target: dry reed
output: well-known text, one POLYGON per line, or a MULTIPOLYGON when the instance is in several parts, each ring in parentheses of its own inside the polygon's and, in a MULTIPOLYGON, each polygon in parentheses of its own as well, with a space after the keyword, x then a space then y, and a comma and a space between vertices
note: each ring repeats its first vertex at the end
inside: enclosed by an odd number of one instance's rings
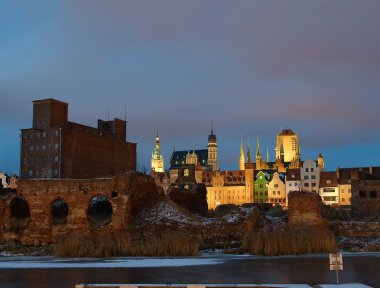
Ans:
POLYGON ((72 235, 61 240, 54 244, 53 249, 53 255, 61 257, 102 257, 125 256, 193 256, 199 254, 199 240, 181 233, 177 232, 161 237, 152 237, 141 239, 137 241, 132 241, 130 235, 126 233, 111 236, 108 238, 94 239, 84 238, 72 235))
POLYGON ((306 230, 294 231, 259 231, 246 235, 243 239, 243 250, 256 255, 264 255, 268 256, 283 255, 295 255, 312 253, 335 252, 337 251, 337 244, 334 235, 329 231, 313 229, 304 229, 306 230))

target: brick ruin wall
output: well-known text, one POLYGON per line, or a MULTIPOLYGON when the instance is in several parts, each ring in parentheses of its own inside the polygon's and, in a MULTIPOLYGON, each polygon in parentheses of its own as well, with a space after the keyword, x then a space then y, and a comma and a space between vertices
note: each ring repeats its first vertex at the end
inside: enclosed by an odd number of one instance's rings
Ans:
POLYGON ((380 217, 380 180, 371 180, 353 179, 351 184, 352 186, 352 193, 351 206, 352 212, 356 213, 362 216, 373 217, 380 217))
POLYGON ((315 193, 309 192, 290 192, 288 195, 288 209, 289 227, 292 229, 317 228, 326 228, 326 223, 322 216, 322 201, 319 195, 315 193))
POLYGON ((39 245, 43 243, 54 243, 57 239, 70 234, 76 234, 86 237, 93 237, 125 231, 128 227, 133 214, 139 211, 148 203, 161 197, 153 178, 140 173, 131 173, 110 178, 77 180, 70 179, 50 180, 19 180, 16 193, 9 193, 0 196, 0 240, 14 240, 26 245, 39 245), (112 207, 112 215, 108 224, 98 227, 89 221, 88 209, 92 199, 97 196, 105 196, 112 207), (63 200, 69 209, 64 223, 58 224, 53 223, 52 205, 57 198, 63 200), (16 198, 25 200, 29 207, 30 217, 18 218, 13 215, 17 212, 12 204, 16 198))

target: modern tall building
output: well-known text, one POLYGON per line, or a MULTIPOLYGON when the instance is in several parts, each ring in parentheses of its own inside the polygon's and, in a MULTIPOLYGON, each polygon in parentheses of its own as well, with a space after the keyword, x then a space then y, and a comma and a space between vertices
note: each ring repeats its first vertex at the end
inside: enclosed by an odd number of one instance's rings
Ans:
POLYGON ((21 129, 20 177, 24 179, 29 178, 90 178, 114 175, 136 169, 136 143, 126 142, 126 121, 118 119, 111 121, 98 120, 98 127, 94 128, 68 121, 68 104, 54 99, 33 100, 33 121, 32 128, 26 129, 21 129))
POLYGON ((152 152, 151 163, 151 171, 158 172, 165 172, 164 167, 164 158, 160 151, 160 141, 158 131, 158 129, 157 128, 156 134, 155 149, 153 153, 152 152))
POLYGON ((284 162, 289 162, 293 161, 299 157, 297 154, 299 153, 299 146, 298 135, 295 133, 290 129, 282 129, 278 135, 277 134, 276 145, 276 159, 281 159, 283 163, 284 162))

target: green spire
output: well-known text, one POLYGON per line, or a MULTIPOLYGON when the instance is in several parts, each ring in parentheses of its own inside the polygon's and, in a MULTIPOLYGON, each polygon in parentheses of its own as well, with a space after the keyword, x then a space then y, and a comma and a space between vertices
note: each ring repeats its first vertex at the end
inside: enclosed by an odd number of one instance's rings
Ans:
POLYGON ((266 160, 267 163, 271 162, 270 161, 269 154, 269 150, 267 146, 266 160))

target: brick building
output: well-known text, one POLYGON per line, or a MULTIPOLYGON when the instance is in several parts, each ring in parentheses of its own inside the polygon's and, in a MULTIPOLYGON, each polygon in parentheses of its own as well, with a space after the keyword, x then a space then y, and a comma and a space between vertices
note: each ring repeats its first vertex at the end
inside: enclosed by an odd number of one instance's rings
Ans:
POLYGON ((111 121, 98 120, 98 128, 94 128, 68 121, 68 104, 54 99, 47 99, 33 101, 33 124, 31 129, 21 129, 20 177, 24 179, 31 178, 90 178, 114 175, 136 169, 136 143, 126 142, 126 121, 115 119, 111 121))

